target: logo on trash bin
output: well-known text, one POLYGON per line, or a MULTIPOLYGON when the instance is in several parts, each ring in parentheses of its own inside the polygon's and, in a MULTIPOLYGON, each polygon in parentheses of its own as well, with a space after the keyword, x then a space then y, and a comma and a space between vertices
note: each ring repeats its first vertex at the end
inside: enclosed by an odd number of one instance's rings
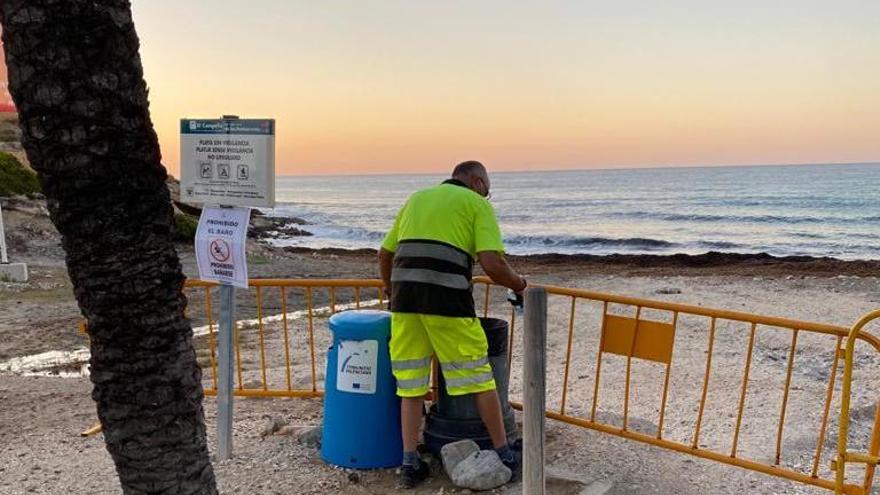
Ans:
POLYGON ((374 394, 376 389, 377 371, 378 341, 370 340, 366 341, 339 341, 338 348, 337 391, 367 394, 374 394))
MULTIPOLYGON (((342 373, 351 372, 346 369, 348 364, 355 356, 359 356, 361 354, 359 353, 354 353, 350 355, 349 355, 342 364, 341 367, 342 373)), ((358 389, 360 389, 360 383, 356 382, 352 384, 353 388, 358 389)))

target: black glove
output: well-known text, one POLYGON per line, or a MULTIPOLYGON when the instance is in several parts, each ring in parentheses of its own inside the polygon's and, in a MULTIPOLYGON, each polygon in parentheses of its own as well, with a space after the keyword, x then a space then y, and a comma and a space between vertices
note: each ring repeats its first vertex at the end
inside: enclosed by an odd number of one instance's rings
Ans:
POLYGON ((507 293, 507 300, 514 308, 518 313, 522 313, 524 301, 522 293, 516 293, 509 289, 507 293))

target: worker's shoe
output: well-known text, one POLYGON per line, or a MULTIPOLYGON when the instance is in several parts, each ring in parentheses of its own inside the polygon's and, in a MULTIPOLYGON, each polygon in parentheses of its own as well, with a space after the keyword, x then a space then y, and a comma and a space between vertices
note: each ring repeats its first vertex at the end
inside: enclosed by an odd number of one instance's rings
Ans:
POLYGON ((521 470, 521 464, 519 460, 518 456, 514 456, 514 458, 506 461, 502 459, 502 464, 506 467, 511 471, 511 478, 509 482, 511 483, 519 481, 522 475, 521 470))
POLYGON ((428 477, 429 473, 429 468, 426 462, 420 461, 417 468, 410 465, 406 465, 402 466, 400 476, 398 480, 398 488, 403 489, 410 489, 414 488, 428 477))
POLYGON ((520 462, 522 445, 520 440, 517 440, 517 442, 495 450, 504 466, 508 468, 511 472, 511 478, 510 482, 518 481, 521 476, 521 467, 520 462))
POLYGON ((520 437, 515 440, 510 446, 511 450, 521 455, 522 451, 523 443, 523 439, 520 437))

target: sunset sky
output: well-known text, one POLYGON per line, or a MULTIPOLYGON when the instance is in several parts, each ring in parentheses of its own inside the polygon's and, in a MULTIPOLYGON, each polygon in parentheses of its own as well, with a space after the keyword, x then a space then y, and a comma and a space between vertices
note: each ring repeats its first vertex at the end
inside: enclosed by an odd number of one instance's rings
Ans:
POLYGON ((228 112, 245 117, 271 117, 277 120, 277 165, 279 174, 444 171, 461 159, 480 159, 496 170, 872 161, 880 159, 880 1, 808 0, 537 2, 487 1, 265 1, 249 3, 227 0, 132 0, 154 120, 168 169, 178 176, 179 118, 212 118, 228 112))
MULTIPOLYGON (((0 112, 7 112, 14 111, 14 105, 8 92, 7 87, 7 69, 5 63, 5 57, 0 56, 0 112)), ((2 54, 2 41, 0 41, 0 54, 2 54)))

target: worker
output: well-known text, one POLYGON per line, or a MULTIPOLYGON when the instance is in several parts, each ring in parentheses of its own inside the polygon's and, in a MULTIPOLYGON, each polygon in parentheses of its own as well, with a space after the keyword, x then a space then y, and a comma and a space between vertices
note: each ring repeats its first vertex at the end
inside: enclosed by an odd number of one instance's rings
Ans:
POLYGON ((406 489, 414 487, 428 476, 428 465, 419 458, 417 447, 425 396, 429 389, 431 357, 436 354, 450 396, 472 394, 495 450, 504 464, 516 473, 518 461, 508 444, 495 383, 487 355, 488 343, 475 310, 471 282, 473 264, 476 259, 491 280, 521 295, 527 284, 526 279, 513 271, 504 258, 502 238, 493 207, 490 203, 490 181, 485 167, 477 161, 466 161, 456 166, 449 180, 412 194, 400 210, 379 251, 379 268, 392 313, 390 349, 393 373, 397 381, 397 393, 401 398, 401 427, 404 453, 399 486, 406 489))

